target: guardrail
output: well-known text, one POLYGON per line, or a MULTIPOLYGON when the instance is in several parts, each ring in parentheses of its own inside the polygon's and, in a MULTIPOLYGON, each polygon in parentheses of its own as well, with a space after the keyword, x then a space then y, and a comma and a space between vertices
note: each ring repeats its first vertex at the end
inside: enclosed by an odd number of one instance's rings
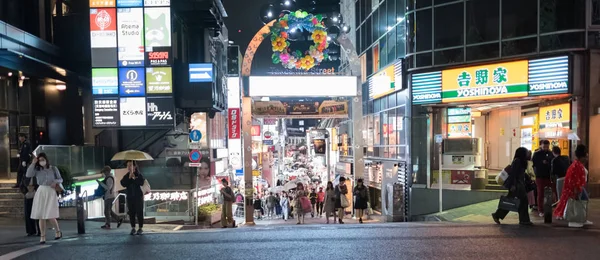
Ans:
POLYGON ((77 146, 55 145, 39 145, 33 152, 34 156, 40 153, 45 152, 52 164, 62 166, 68 167, 73 176, 80 176, 87 175, 88 171, 101 169, 105 164, 109 158, 107 151, 104 147, 88 146, 77 146))

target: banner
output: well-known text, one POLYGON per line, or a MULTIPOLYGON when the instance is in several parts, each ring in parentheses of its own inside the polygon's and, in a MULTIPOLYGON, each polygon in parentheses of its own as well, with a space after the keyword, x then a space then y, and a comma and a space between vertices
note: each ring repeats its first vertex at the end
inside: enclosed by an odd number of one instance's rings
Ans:
POLYGON ((147 126, 174 126, 174 102, 172 97, 148 97, 146 102, 147 114, 147 126))
POLYGON ((143 8, 117 8, 118 34, 118 54, 119 66, 125 67, 132 66, 144 66, 144 46, 143 39, 144 35, 143 26, 143 8))
POLYGON ((137 97, 133 98, 120 98, 120 126, 146 126, 146 103, 145 98, 141 97, 137 97))
POLYGON ((240 139, 241 128, 240 123, 241 119, 240 114, 240 108, 229 108, 228 111, 228 127, 229 139, 240 139))
POLYGON ((293 102, 269 101, 255 101, 252 107, 252 114, 260 116, 287 116, 291 117, 296 116, 310 116, 343 117, 348 117, 348 105, 347 101, 339 101, 327 100, 325 101, 293 102))

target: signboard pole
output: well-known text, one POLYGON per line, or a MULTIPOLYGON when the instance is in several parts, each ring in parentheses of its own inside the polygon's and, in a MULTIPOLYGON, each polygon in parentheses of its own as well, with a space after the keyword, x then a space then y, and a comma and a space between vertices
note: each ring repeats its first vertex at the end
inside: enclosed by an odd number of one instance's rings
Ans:
POLYGON ((196 180, 195 191, 194 200, 193 200, 195 204, 193 208, 194 208, 195 221, 195 225, 198 226, 198 206, 199 184, 200 178, 197 168, 194 168, 196 172, 196 180))
POLYGON ((442 190, 442 147, 443 137, 441 134, 437 134, 436 136, 435 134, 435 142, 439 145, 438 152, 439 167, 438 178, 439 198, 439 213, 443 212, 443 206, 442 201, 443 203, 442 190))

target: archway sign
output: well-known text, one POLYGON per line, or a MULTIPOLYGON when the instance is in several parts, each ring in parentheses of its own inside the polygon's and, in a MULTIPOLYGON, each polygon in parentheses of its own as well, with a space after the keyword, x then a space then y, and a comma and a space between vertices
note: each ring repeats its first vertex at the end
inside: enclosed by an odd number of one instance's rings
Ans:
MULTIPOLYGON (((242 127, 243 147, 245 202, 245 225, 255 225, 254 218, 254 209, 252 203, 254 198, 254 192, 252 170, 252 139, 251 135, 252 119, 251 109, 252 99, 249 97, 242 96, 242 127)), ((348 62, 350 71, 346 74, 357 77, 357 96, 352 99, 352 120, 354 129, 362 129, 362 99, 360 62, 355 47, 346 34, 341 33, 336 39, 343 53, 348 62)), ((270 33, 270 28, 277 20, 272 20, 261 28, 252 39, 248 45, 243 57, 241 77, 249 77, 251 73, 252 62, 257 50, 265 38, 263 35, 270 33)), ((362 178, 364 174, 364 170, 363 149, 361 149, 363 142, 361 131, 353 131, 353 137, 355 147, 354 152, 354 162, 355 164, 353 177, 358 178, 362 178)), ((248 86, 243 86, 245 80, 240 80, 243 89, 248 86)), ((246 91, 241 91, 243 96, 246 91)))

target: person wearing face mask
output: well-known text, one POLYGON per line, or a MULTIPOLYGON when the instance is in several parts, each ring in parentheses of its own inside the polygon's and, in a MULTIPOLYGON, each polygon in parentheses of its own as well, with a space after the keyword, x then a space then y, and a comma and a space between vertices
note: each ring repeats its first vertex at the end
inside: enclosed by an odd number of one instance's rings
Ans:
POLYGON ((359 219, 359 223, 363 223, 364 210, 368 208, 369 193, 368 189, 363 183, 363 179, 359 178, 357 181, 357 184, 354 190, 353 194, 355 197, 354 209, 356 209, 357 215, 359 219))
POLYGON ((46 220, 50 220, 50 221, 56 231, 55 238, 57 240, 63 237, 57 219, 59 216, 59 208, 58 199, 56 191, 56 186, 61 184, 63 180, 58 169, 54 166, 51 166, 45 153, 40 153, 37 158, 33 159, 32 163, 27 170, 26 175, 27 178, 31 178, 35 177, 36 181, 39 186, 34 196, 31 214, 31 219, 35 219, 39 220, 40 236, 40 244, 46 244, 46 220))
POLYGON ((105 192, 103 196, 104 201, 104 205, 105 225, 100 227, 103 229, 111 229, 111 218, 117 221, 117 229, 122 225, 123 219, 121 218, 112 210, 113 202, 115 198, 114 186, 115 182, 114 183, 114 178, 111 173, 112 169, 108 166, 105 166, 101 172, 104 176, 104 180, 102 181, 97 180, 98 184, 104 188, 105 192))
POLYGON ((128 173, 124 175, 120 182, 122 186, 126 188, 127 208, 128 206, 130 222, 132 230, 131 229, 130 235, 143 235, 143 223, 144 219, 143 212, 144 200, 144 195, 141 187, 144 185, 145 178, 142 175, 137 168, 135 161, 128 161, 127 164, 128 173), (135 227, 136 223, 136 217, 137 217, 139 229, 136 231, 135 227))
POLYGON ((286 192, 283 192, 283 194, 281 198, 280 203, 282 211, 284 221, 287 221, 289 217, 289 209, 290 203, 289 198, 286 192))

